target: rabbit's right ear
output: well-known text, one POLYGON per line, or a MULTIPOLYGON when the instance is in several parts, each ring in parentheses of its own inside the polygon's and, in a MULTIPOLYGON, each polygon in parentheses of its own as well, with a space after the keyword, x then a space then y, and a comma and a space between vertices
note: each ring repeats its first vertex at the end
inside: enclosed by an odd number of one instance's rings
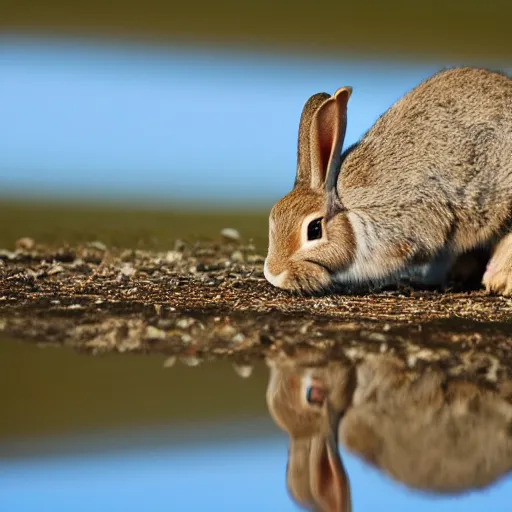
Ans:
POLYGON ((323 512, 351 512, 351 501, 350 484, 339 453, 336 439, 331 435, 324 436, 318 435, 313 437, 311 442, 310 465, 309 471, 310 477, 310 486, 314 501, 319 510, 323 512))
POLYGON ((290 443, 287 467, 287 487, 290 494, 296 503, 304 509, 317 512, 351 512, 351 502, 350 485, 340 457, 335 439, 321 434, 317 434, 310 438, 290 439, 290 443))

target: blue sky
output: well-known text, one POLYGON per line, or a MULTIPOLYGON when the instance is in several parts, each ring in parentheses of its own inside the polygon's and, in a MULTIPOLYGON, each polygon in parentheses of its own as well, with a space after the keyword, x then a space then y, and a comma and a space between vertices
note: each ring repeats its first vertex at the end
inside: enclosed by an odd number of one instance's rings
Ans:
MULTIPOLYGON (((99 512, 124 511, 206 511, 221 510, 227 512, 244 511, 255 512, 276 510, 290 512, 298 510, 286 493, 284 480, 287 451, 287 439, 283 434, 267 438, 238 440, 233 442, 186 444, 156 449, 138 449, 109 453, 91 453, 82 455, 0 461, 0 510, 8 512, 87 512, 91 510, 99 512)), ((371 511, 422 512, 431 511, 435 505, 436 512, 479 512, 486 509, 495 512, 509 511, 512 492, 512 481, 504 480, 486 490, 456 497, 429 496, 409 490, 385 477, 356 458, 343 452, 344 461, 351 480, 354 511, 371 511)), ((203 431, 202 436, 207 437, 209 431, 203 431)))
POLYGON ((91 198, 129 198, 172 203, 180 199, 192 204, 196 201, 220 203, 255 201, 271 202, 289 190, 294 177, 298 121, 303 104, 310 95, 319 91, 333 92, 342 85, 353 85, 354 91, 350 101, 346 143, 355 142, 390 104, 421 80, 449 62, 414 65, 409 62, 388 62, 356 59, 343 56, 339 59, 301 58, 297 56, 241 53, 200 48, 160 47, 91 41, 5 37, 0 40, 0 189, 3 194, 31 194, 91 198))

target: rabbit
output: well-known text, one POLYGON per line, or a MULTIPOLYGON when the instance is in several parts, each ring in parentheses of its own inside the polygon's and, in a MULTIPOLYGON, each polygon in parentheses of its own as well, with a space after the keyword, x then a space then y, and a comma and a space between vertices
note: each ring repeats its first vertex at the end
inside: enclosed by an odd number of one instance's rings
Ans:
POLYGON ((443 286, 458 256, 475 249, 497 248, 489 264, 484 283, 487 291, 512 295, 512 242, 497 244, 512 232, 512 80, 504 74, 480 68, 459 67, 441 70, 423 81, 391 106, 359 141, 342 152, 347 120, 347 106, 352 93, 351 86, 341 87, 331 96, 326 93, 313 94, 304 104, 299 123, 296 176, 293 189, 272 206, 269 217, 269 242, 263 270, 266 280, 276 287, 303 293, 321 293, 340 287, 396 284, 405 279, 421 285, 443 286))
POLYGON ((266 397, 269 411, 276 424, 288 434, 290 439, 287 468, 287 488, 294 501, 304 509, 322 512, 351 511, 350 484, 337 449, 337 440, 349 452, 359 457, 371 466, 381 470, 391 478, 411 488, 426 492, 453 495, 467 490, 485 488, 512 470, 512 405, 496 391, 480 388, 475 384, 460 378, 446 377, 441 371, 429 369, 422 373, 409 371, 402 362, 393 356, 379 354, 366 356, 358 365, 330 361, 326 366, 298 364, 292 359, 267 359, 270 375, 266 397))

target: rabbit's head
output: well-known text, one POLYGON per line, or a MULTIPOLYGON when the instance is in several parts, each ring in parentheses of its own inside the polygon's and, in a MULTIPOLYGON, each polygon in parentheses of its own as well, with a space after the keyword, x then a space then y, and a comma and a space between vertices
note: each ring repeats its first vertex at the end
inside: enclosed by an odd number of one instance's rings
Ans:
POLYGON ((340 419, 350 400, 351 370, 343 365, 335 368, 320 367, 299 369, 295 366, 267 360, 270 370, 270 378, 266 397, 270 413, 277 425, 289 434, 290 440, 286 473, 286 482, 288 490, 295 502, 305 509, 323 512, 343 512, 351 510, 350 485, 338 449, 338 426, 340 419), (339 393, 340 386, 348 390, 345 395, 339 393), (331 392, 335 387, 339 392, 331 392))
POLYGON ((297 168, 294 188, 274 205, 270 213, 269 224, 269 246, 264 268, 265 278, 276 287, 305 292, 317 292, 331 286, 335 272, 346 267, 352 259, 355 251, 355 238, 347 216, 343 214, 343 207, 335 189, 342 160, 341 152, 346 129, 346 118, 347 104, 352 91, 351 87, 342 87, 332 97, 325 93, 319 93, 310 97, 303 107, 299 125, 297 168))

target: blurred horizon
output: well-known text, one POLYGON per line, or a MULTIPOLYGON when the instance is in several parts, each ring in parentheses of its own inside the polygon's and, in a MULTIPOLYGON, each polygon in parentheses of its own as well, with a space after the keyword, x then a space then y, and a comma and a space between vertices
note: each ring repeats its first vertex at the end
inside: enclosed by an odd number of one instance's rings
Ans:
POLYGON ((417 64, 396 59, 343 59, 303 57, 281 53, 214 49, 197 45, 179 46, 113 42, 75 38, 10 36, 2 39, 0 51, 0 197, 21 200, 71 200, 179 207, 192 203, 211 206, 244 206, 267 207, 290 189, 294 180, 298 123, 303 104, 310 95, 322 90, 331 93, 342 85, 352 85, 354 89, 349 106, 346 146, 358 140, 391 104, 426 77, 444 67, 464 64, 448 60, 417 64))

